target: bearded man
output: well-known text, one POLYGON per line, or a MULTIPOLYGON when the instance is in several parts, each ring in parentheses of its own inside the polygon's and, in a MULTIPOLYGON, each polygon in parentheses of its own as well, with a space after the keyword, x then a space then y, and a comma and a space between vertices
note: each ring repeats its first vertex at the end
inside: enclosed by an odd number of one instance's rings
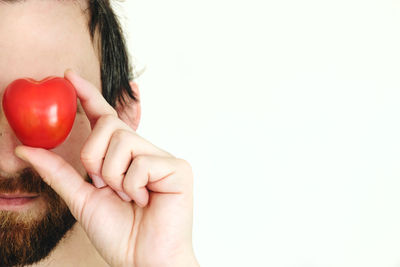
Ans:
POLYGON ((72 130, 65 142, 53 149, 46 149, 24 146, 16 136, 1 108, 0 130, 0 266, 198 266, 192 247, 193 174, 189 163, 157 147, 137 134, 141 111, 138 87, 133 81, 132 70, 121 28, 108 0, 0 0, 0 88, 3 95, 8 84, 21 77, 29 77, 39 81, 48 76, 62 76, 74 86, 78 100, 78 109, 72 130))

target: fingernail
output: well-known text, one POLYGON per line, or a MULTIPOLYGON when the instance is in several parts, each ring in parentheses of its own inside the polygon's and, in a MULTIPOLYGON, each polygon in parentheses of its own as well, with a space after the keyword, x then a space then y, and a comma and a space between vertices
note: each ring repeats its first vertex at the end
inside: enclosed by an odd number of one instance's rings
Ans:
POLYGON ((70 68, 69 68, 65 70, 64 74, 66 74, 68 72, 74 73, 74 70, 70 68))
POLYGON ((96 188, 102 188, 106 186, 106 185, 104 181, 101 177, 94 174, 90 175, 92 179, 93 183, 94 184, 96 188))
POLYGON ((130 202, 131 200, 131 198, 125 193, 121 191, 117 191, 117 193, 121 198, 122 199, 125 201, 130 202))

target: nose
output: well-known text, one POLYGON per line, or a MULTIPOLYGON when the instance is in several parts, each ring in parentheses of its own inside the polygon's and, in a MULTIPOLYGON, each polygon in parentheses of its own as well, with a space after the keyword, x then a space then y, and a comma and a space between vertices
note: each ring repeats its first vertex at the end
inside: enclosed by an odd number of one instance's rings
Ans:
POLYGON ((16 156, 14 151, 17 146, 22 144, 18 139, 9 124, 6 118, 2 109, 0 111, 0 176, 7 176, 7 174, 11 175, 23 170, 24 168, 29 167, 29 164, 16 156))

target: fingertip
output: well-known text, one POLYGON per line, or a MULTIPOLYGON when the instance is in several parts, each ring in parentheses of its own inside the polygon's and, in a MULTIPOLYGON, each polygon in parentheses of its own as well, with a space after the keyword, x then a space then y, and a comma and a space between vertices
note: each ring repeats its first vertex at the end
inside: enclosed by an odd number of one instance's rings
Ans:
POLYGON ((64 73, 64 78, 68 80, 73 84, 76 85, 79 80, 80 77, 78 73, 72 69, 70 68, 68 68, 64 73))
POLYGON ((24 153, 24 149, 23 146, 17 146, 14 150, 15 155, 20 158, 24 160, 26 160, 26 157, 24 153))
POLYGON ((141 202, 135 201, 136 205, 140 207, 141 208, 142 208, 146 207, 147 203, 148 202, 141 202))
POLYGON ((64 73, 64 77, 68 78, 68 76, 74 73, 75 73, 71 68, 67 68, 69 69, 66 69, 64 73))
POLYGON ((24 160, 31 163, 31 164, 35 163, 36 164, 40 163, 40 159, 37 158, 42 158, 43 156, 47 156, 50 151, 46 149, 38 147, 33 147, 22 145, 18 145, 14 150, 15 155, 24 160))
POLYGON ((94 174, 91 174, 90 177, 92 178, 93 184, 94 184, 96 188, 100 189, 106 186, 107 186, 103 179, 99 176, 94 174))
POLYGON ((130 202, 131 200, 131 198, 125 193, 121 191, 116 191, 118 195, 119 195, 121 199, 127 202, 130 202))
POLYGON ((146 188, 141 188, 141 189, 137 191, 134 195, 133 199, 138 206, 142 208, 146 206, 148 204, 149 198, 149 194, 146 188))

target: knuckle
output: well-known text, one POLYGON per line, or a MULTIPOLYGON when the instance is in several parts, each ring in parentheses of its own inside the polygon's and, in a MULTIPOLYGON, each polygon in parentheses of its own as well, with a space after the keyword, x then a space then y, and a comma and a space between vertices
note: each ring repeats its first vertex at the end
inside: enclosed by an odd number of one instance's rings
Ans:
POLYGON ((131 133, 124 129, 117 129, 117 131, 116 129, 112 135, 112 138, 115 139, 115 140, 120 142, 121 141, 127 140, 127 139, 130 135, 131 133))
POLYGON ((194 178, 193 169, 191 165, 188 161, 181 159, 177 159, 178 163, 177 164, 177 170, 180 174, 179 175, 182 179, 186 185, 187 186, 191 187, 193 186, 194 178))
POLYGON ((81 151, 80 154, 80 158, 83 163, 94 163, 100 160, 98 157, 97 157, 90 151, 84 146, 81 151))
POLYGON ((122 190, 123 190, 129 194, 133 194, 135 191, 135 179, 132 179, 132 177, 128 178, 125 178, 122 184, 122 190))
POLYGON ((63 174, 64 171, 65 173, 65 169, 66 169, 68 165, 64 160, 61 160, 57 161, 54 165, 54 169, 53 173, 59 174, 63 174))
POLYGON ((180 168, 184 173, 189 174, 192 176, 193 176, 193 169, 190 163, 187 161, 183 159, 177 159, 178 163, 179 170, 180 168))
POLYGON ((121 190, 122 188, 121 183, 117 181, 120 181, 119 177, 116 177, 115 174, 113 174, 103 170, 101 174, 104 180, 108 185, 114 189, 118 189, 121 190))
POLYGON ((125 191, 129 194, 135 194, 135 193, 138 189, 140 183, 141 177, 138 176, 139 172, 140 174, 144 167, 145 168, 148 163, 147 158, 146 156, 136 156, 133 160, 131 164, 132 170, 133 170, 129 176, 126 176, 122 183, 122 187, 124 191, 125 191))
POLYGON ((113 114, 106 114, 99 117, 101 118, 98 119, 96 124, 105 125, 111 124, 112 123, 116 120, 116 116, 113 114))
POLYGON ((147 157, 142 155, 140 155, 136 156, 133 160, 132 163, 134 166, 134 168, 142 168, 146 166, 148 161, 147 157))
POLYGON ((80 153, 80 157, 81 161, 87 161, 91 159, 91 153, 88 151, 87 150, 85 147, 86 146, 84 146, 81 151, 80 153))
MULTIPOLYGON (((51 173, 53 173, 57 176, 54 177, 60 176, 64 176, 66 171, 67 171, 68 165, 64 160, 59 160, 54 164, 53 169, 51 173)), ((53 186, 53 182, 54 182, 51 175, 49 174, 47 174, 42 176, 43 180, 51 187, 53 186)))

